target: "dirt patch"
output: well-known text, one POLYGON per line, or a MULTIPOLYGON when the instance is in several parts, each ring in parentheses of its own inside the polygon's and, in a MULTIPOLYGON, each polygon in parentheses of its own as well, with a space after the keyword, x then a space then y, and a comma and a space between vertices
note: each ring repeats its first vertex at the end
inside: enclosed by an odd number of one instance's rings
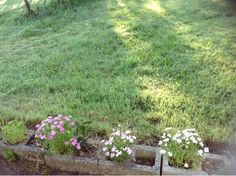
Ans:
POLYGON ((56 169, 54 169, 50 168, 45 165, 30 161, 31 162, 24 160, 20 159, 16 161, 9 161, 0 156, 0 175, 77 175, 80 173, 71 172, 67 172, 56 169))
POLYGON ((210 152, 210 153, 219 154, 224 154, 225 151, 229 150, 229 146, 231 145, 225 142, 216 142, 211 140, 207 140, 203 142, 205 143, 204 144, 209 148, 210 152))
POLYGON ((76 155, 80 157, 86 157, 90 158, 95 157, 97 149, 94 145, 86 144, 84 144, 80 147, 82 148, 78 151, 77 151, 76 155))
POLYGON ((137 158, 139 157, 135 158, 136 159, 135 163, 141 165, 150 166, 154 166, 155 164, 155 158, 150 158, 152 159, 146 158, 137 158))

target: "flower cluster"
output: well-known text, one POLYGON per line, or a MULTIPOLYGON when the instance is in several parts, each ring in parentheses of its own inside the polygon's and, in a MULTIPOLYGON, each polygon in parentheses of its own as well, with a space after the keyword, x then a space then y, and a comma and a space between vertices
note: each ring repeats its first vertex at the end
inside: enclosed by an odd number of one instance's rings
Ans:
POLYGON ((105 154, 105 156, 111 159, 116 161, 121 162, 125 161, 132 153, 131 145, 135 142, 133 141, 137 138, 135 136, 131 135, 131 131, 130 130, 122 131, 114 129, 113 128, 113 132, 110 136, 108 140, 103 140, 102 142, 104 145, 103 151, 105 154))
POLYGON ((74 147, 78 150, 82 147, 80 147, 80 142, 75 138, 76 132, 76 124, 74 120, 73 120, 71 116, 64 116, 60 114, 59 113, 57 117, 50 116, 39 124, 36 125, 36 139, 38 139, 44 142, 50 150, 50 146, 55 149, 60 149, 59 153, 63 153, 62 149, 63 150, 64 150, 63 146, 65 147, 70 145, 74 147), (53 145, 61 145, 59 146, 51 146, 53 145))
POLYGON ((179 129, 176 133, 172 128, 166 128, 159 142, 159 144, 161 148, 160 152, 163 154, 168 156, 170 164, 174 165, 178 167, 190 168, 191 167, 196 167, 200 165, 203 157, 203 154, 209 152, 209 150, 206 146, 205 148, 202 140, 194 128, 189 129, 185 129, 181 131, 179 129))

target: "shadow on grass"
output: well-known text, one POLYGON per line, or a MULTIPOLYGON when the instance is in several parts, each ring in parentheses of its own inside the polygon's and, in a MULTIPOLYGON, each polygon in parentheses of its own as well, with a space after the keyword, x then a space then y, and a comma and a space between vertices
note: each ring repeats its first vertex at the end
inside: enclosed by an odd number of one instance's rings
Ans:
POLYGON ((207 8, 197 1, 191 6, 192 1, 177 1, 173 2, 165 1, 126 1, 122 0, 110 1, 81 1, 77 6, 55 7, 52 3, 47 6, 35 5, 39 9, 38 16, 29 20, 21 17, 15 20, 18 32, 9 30, 5 21, 5 30, 10 38, 0 37, 5 39, 0 51, 0 80, 2 84, 0 88, 0 113, 2 117, 18 117, 24 119, 41 119, 50 114, 62 113, 70 114, 93 121, 93 131, 104 134, 114 126, 120 124, 125 127, 133 128, 140 139, 160 134, 163 128, 168 126, 181 127, 196 127, 207 138, 213 138, 225 140, 231 132, 232 128, 234 113, 232 96, 233 92, 232 55, 227 55, 227 50, 221 51, 232 43, 224 41, 225 33, 231 31, 232 28, 224 29, 224 23, 215 19, 222 16, 216 8, 207 14, 206 9, 211 6, 215 7, 213 1, 209 1, 207 8), (222 25, 223 33, 205 33, 218 23, 222 25), (219 129, 222 133, 218 133, 219 129))
MULTIPOLYGON (((133 2, 117 0, 109 5, 111 9, 119 6, 123 9, 122 13, 111 13, 116 30, 128 47, 130 51, 136 51, 128 58, 126 68, 135 73, 138 78, 138 85, 141 94, 149 97, 154 104, 151 111, 148 115, 151 121, 157 119, 160 123, 160 127, 172 126, 177 127, 196 127, 203 134, 205 138, 216 138, 220 140, 227 140, 235 136, 231 136, 235 126, 235 113, 233 95, 235 91, 232 81, 235 81, 234 72, 235 64, 232 55, 227 54, 230 50, 230 40, 225 42, 223 37, 230 33, 232 37, 234 33, 232 28, 223 28, 225 24, 220 20, 216 19, 220 17, 224 18, 230 16, 226 14, 234 14, 230 9, 222 15, 222 8, 215 5, 213 1, 209 1, 202 5, 198 2, 187 1, 179 1, 173 2, 172 7, 167 1, 145 1, 133 2), (217 27, 226 31, 215 31, 212 33, 203 34, 215 24, 220 22, 217 27), (227 64, 228 70, 224 70, 227 64), (226 46, 221 46, 222 42, 226 46), (222 133, 218 133, 219 129, 222 133)), ((224 9, 228 8, 227 4, 224 9)))
MULTIPOLYGON (((35 119, 44 118, 50 114, 62 113, 71 114, 77 117, 90 119, 93 123, 92 129, 99 133, 105 133, 118 124, 133 128, 138 132, 140 127, 148 130, 151 125, 144 117, 147 112, 151 109, 152 103, 148 97, 140 96, 135 83, 136 79, 128 72, 124 70, 120 71, 120 66, 125 62, 127 50, 124 43, 114 30, 110 15, 107 12, 105 1, 93 1, 94 3, 84 1, 80 6, 61 10, 49 11, 49 15, 42 14, 28 21, 24 20, 17 25, 22 25, 19 33, 13 35, 15 36, 3 45, 2 59, 6 57, 11 50, 11 54, 0 70, 2 74, 1 80, 4 85, 0 87, 2 93, 1 98, 1 116, 6 117, 17 117, 27 121, 35 119), (11 63, 11 66, 4 70, 4 66, 11 63), (16 38, 18 41, 15 45, 16 38)), ((150 135, 148 133, 142 135, 150 135)))

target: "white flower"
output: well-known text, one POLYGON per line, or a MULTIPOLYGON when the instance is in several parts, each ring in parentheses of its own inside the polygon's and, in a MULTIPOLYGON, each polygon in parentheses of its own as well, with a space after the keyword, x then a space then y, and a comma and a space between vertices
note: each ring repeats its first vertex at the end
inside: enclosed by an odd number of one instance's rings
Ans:
POLYGON ((180 139, 175 140, 178 142, 176 143, 181 143, 183 141, 180 139))
POLYGON ((167 138, 162 141, 164 142, 168 142, 169 140, 169 138, 167 138))
POLYGON ((119 130, 116 131, 111 134, 114 136, 120 136, 120 134, 121 134, 119 130))
POLYGON ((110 157, 112 158, 116 155, 114 153, 111 153, 110 157))
POLYGON ((105 146, 103 149, 104 153, 107 149, 105 146))
POLYGON ((122 151, 119 151, 116 153, 116 157, 120 156, 122 153, 122 151))
POLYGON ((125 133, 126 134, 130 134, 132 132, 130 130, 126 130, 125 133))
POLYGON ((166 152, 166 150, 160 150, 161 155, 162 154, 165 154, 166 152))
POLYGON ((130 155, 132 152, 133 151, 129 148, 128 147, 127 153, 130 155))
POLYGON ((166 135, 170 138, 171 138, 171 135, 169 134, 166 135))
POLYGON ((126 134, 122 134, 121 137, 121 139, 126 139, 127 135, 126 137, 126 134))
POLYGON ((197 141, 194 136, 191 136, 190 139, 192 142, 196 144, 197 142, 197 141))
POLYGON ((202 140, 200 137, 197 137, 198 142, 199 141, 203 141, 202 140))
POLYGON ((188 163, 185 163, 184 166, 185 168, 189 168, 189 167, 188 163))
POLYGON ((162 138, 165 138, 166 137, 166 133, 163 133, 162 138))
POLYGON ((195 141, 196 140, 194 136, 192 136, 191 135, 190 140, 195 141))
POLYGON ((198 153, 201 157, 203 153, 203 150, 198 150, 198 153))
POLYGON ((207 146, 205 149, 204 147, 204 152, 207 153, 209 152, 209 148, 207 146))
POLYGON ((171 157, 174 155, 170 152, 168 152, 168 156, 171 157))
POLYGON ((133 138, 129 138, 129 142, 132 142, 130 143, 134 142, 133 138))
POLYGON ((113 152, 117 151, 116 150, 116 147, 114 145, 111 150, 113 152))
POLYGON ((158 144, 158 145, 162 145, 163 143, 164 142, 160 140, 158 144))
POLYGON ((111 153, 107 152, 106 151, 105 156, 109 156, 110 154, 111 153))
POLYGON ((178 133, 174 135, 177 137, 177 138, 181 136, 183 134, 180 133, 178 133))
POLYGON ((203 142, 199 142, 200 146, 203 147, 204 146, 203 142))
MULTIPOLYGON (((110 140, 107 142, 109 146, 110 145, 113 143, 113 139, 115 138, 112 137, 108 139, 110 140)), ((105 145, 106 145, 106 144, 105 143, 105 145)))
POLYGON ((132 136, 132 137, 135 141, 136 137, 136 136, 132 136))
POLYGON ((169 127, 164 129, 166 130, 165 131, 171 130, 173 128, 169 127))
POLYGON ((129 150, 128 149, 128 147, 126 147, 122 149, 125 151, 129 150))

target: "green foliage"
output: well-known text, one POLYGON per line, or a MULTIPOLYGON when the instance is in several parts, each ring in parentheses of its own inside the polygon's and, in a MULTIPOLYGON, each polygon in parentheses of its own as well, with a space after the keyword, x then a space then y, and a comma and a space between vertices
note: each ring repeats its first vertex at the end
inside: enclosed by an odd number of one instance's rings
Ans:
POLYGON ((170 166, 171 165, 175 167, 195 168, 200 167, 203 159, 203 153, 205 152, 209 152, 209 148, 204 148, 204 145, 201 138, 199 136, 195 129, 186 129, 182 130, 182 131, 169 128, 167 128, 164 133, 163 132, 162 139, 158 142, 161 147, 161 153, 166 155, 169 159, 170 166))
POLYGON ((15 161, 19 158, 18 157, 12 150, 7 149, 2 152, 4 153, 2 153, 4 158, 11 161, 15 161))
POLYGON ((10 144, 16 144, 22 142, 26 139, 27 135, 27 129, 24 124, 25 123, 16 120, 8 122, 5 126, 2 127, 2 133, 3 141, 4 141, 10 144))
POLYGON ((79 137, 82 141, 86 141, 87 138, 89 133, 91 121, 89 120, 79 119, 77 122, 78 129, 77 127, 78 133, 78 139, 79 137))
MULTIPOLYGON (((22 12, 25 8, 21 6, 23 0, 6 0, 0 6, 0 116, 4 118, 11 117, 28 120, 39 119, 58 112, 75 115, 80 114, 79 118, 91 120, 92 134, 99 133, 107 133, 116 125, 120 124, 127 128, 132 128, 139 139, 147 140, 161 134, 161 130, 168 126, 179 127, 193 126, 203 135, 203 138, 221 141, 236 139, 234 129, 236 125, 235 108, 236 81, 235 66, 235 30, 236 26, 235 13, 228 1, 216 0, 132 0, 74 0, 75 5, 56 8, 48 2, 45 7, 41 1, 34 1, 32 8, 39 14, 31 19, 23 17, 22 12)), ((53 0, 57 4, 57 0, 53 0)))
POLYGON ((65 116, 64 117, 60 114, 59 113, 57 117, 50 116, 46 119, 36 126, 37 128, 35 137, 42 143, 43 147, 49 150, 50 152, 60 154, 65 154, 72 153, 76 150, 75 149, 79 150, 81 148, 80 144, 81 140, 78 140, 79 136, 77 131, 78 127, 77 122, 76 124, 74 120, 70 115, 69 117, 65 116))
POLYGON ((104 152, 106 157, 117 162, 125 162, 133 152, 131 148, 133 144, 136 137, 130 134, 132 132, 129 130, 123 131, 122 129, 121 131, 118 129, 113 129, 113 133, 110 135, 108 140, 103 140, 102 142, 104 145, 103 152, 104 152))
POLYGON ((69 141, 72 137, 69 133, 63 133, 65 134, 61 134, 55 137, 53 140, 49 141, 45 141, 44 144, 45 148, 49 150, 50 152, 58 154, 73 154, 75 151, 73 146, 69 145, 65 145, 65 141, 69 141))

